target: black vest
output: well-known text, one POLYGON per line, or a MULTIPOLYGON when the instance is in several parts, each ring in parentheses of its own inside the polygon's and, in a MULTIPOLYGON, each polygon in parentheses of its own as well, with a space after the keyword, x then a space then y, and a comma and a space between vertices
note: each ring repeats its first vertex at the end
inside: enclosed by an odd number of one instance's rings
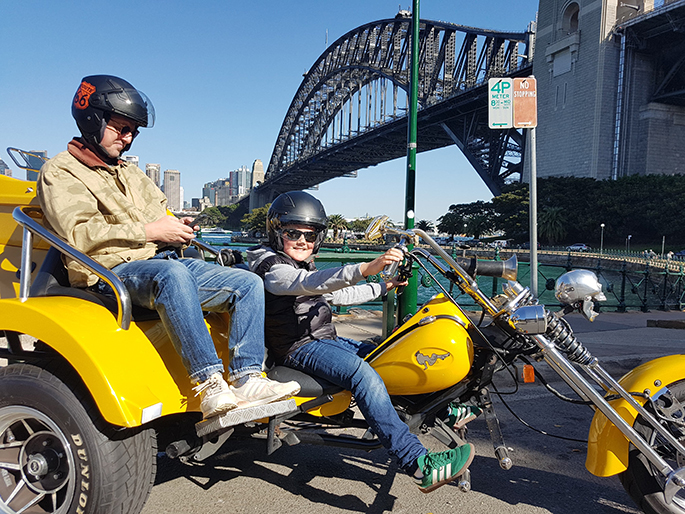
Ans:
MULTIPOLYGON (((336 333, 332 320, 332 312, 330 306, 322 295, 306 296, 274 295, 265 290, 265 344, 271 356, 275 359, 277 363, 281 363, 286 355, 305 344, 317 339, 330 339, 336 337, 336 333)), ((284 264, 314 272, 316 268, 313 262, 298 262, 282 254, 275 254, 264 259, 254 271, 263 279, 274 264, 284 264)))

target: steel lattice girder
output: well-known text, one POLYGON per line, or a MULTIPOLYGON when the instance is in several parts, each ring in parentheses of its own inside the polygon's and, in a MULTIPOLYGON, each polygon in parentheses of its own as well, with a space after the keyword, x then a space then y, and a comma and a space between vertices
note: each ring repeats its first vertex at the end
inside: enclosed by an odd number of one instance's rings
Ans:
MULTIPOLYGON (((305 188, 347 173, 406 155, 407 120, 404 108, 398 104, 398 93, 403 90, 405 97, 409 86, 410 18, 397 18, 369 23, 351 31, 336 41, 319 58, 306 75, 289 108, 277 139, 262 188, 271 188, 274 194, 296 188, 305 188)), ((458 145, 492 191, 497 194, 506 177, 519 171, 523 145, 516 131, 492 131, 487 128, 487 79, 494 76, 526 76, 532 71, 531 33, 502 33, 422 19, 420 35, 419 78, 418 151, 426 151, 454 144, 458 145)))

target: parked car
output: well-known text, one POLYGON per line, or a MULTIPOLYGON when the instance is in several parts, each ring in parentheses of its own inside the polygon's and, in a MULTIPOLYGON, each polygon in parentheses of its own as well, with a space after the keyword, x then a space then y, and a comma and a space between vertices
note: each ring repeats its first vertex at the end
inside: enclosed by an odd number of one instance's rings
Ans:
POLYGON ((567 247, 567 250, 572 251, 579 251, 581 252, 586 251, 590 251, 591 248, 587 245, 583 243, 576 243, 567 247))
MULTIPOLYGON (((520 249, 530 249, 530 243, 531 242, 527 241, 522 243, 517 247, 520 249)), ((541 244, 539 241, 537 244, 537 248, 538 250, 541 249, 541 244)))

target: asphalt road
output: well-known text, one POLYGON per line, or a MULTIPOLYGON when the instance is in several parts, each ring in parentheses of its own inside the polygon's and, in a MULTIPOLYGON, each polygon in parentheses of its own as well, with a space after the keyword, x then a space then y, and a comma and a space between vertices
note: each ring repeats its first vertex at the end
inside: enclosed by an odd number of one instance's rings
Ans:
MULTIPOLYGON (((282 448, 267 457, 264 441, 229 440, 217 454, 201 464, 185 464, 159 455, 157 480, 143 514, 228 512, 235 513, 287 512, 308 513, 336 513, 341 512, 434 514, 459 512, 472 514, 487 513, 619 514, 639 512, 616 478, 596 478, 584 469, 586 443, 553 438, 538 433, 520 424, 497 399, 496 409, 514 467, 508 471, 501 470, 494 456, 485 421, 479 418, 470 423, 468 439, 476 445, 477 455, 471 467, 472 491, 463 493, 451 483, 429 494, 420 493, 410 478, 401 473, 385 449, 371 452, 301 445, 282 448)), ((685 330, 646 327, 646 319, 685 319, 684 313, 632 313, 628 314, 603 314, 592 326, 579 316, 571 320, 577 335, 616 377, 641 362, 660 355, 685 352, 685 330)), ((510 408, 537 429, 581 441, 585 439, 592 415, 588 407, 565 403, 550 395, 538 383, 521 386, 517 394, 504 397, 510 408)), ((349 317, 338 321, 341 333, 361 339, 379 329, 378 319, 349 317)), ((423 443, 435 449, 443 449, 431 436, 421 436, 423 443)), ((555 385, 568 390, 558 379, 555 385)))

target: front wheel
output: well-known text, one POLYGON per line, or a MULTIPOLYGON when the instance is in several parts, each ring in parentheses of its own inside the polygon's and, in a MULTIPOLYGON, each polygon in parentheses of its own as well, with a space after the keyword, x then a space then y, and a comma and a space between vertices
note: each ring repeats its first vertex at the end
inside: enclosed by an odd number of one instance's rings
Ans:
MULTIPOLYGON (((619 476, 621 483, 639 507, 647 514, 685 514, 685 491, 680 490, 669 505, 665 501, 663 493, 665 482, 665 478, 654 467, 645 456, 631 445, 628 469, 619 476)), ((669 464, 674 469, 685 466, 685 457, 675 452, 662 438, 640 415, 635 421, 634 428, 669 464)), ((685 380, 667 386, 671 393, 681 405, 685 405, 685 380)), ((685 430, 674 425, 667 426, 681 443, 685 443, 685 430)))
POLYGON ((152 430, 131 429, 118 431, 102 422, 93 422, 100 415, 85 395, 77 395, 53 374, 36 366, 25 364, 13 364, 0 370, 0 511, 9 513, 32 512, 57 514, 76 513, 112 513, 116 512, 137 513, 142 509, 153 482, 156 464, 154 434, 152 430))

